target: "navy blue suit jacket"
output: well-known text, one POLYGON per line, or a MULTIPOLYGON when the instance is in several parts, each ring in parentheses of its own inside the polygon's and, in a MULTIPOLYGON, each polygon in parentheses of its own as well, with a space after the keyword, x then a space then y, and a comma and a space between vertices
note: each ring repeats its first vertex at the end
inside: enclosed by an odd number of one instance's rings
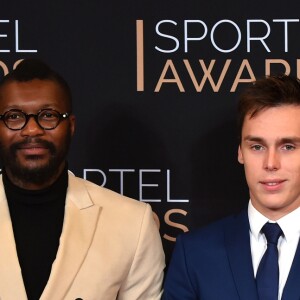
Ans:
MULTIPOLYGON (((177 239, 165 281, 163 300, 213 300, 258 300, 255 280, 253 270, 250 246, 249 225, 247 210, 237 215, 228 217, 195 231, 180 235, 177 239)), ((296 253, 288 279, 283 291, 282 300, 300 300, 300 249, 299 244, 296 253)))

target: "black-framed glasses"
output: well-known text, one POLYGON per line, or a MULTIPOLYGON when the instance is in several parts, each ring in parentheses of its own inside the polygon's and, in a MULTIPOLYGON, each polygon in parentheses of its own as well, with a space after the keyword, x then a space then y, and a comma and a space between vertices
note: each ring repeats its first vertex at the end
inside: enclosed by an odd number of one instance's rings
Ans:
POLYGON ((33 117, 38 125, 45 130, 50 130, 54 129, 58 126, 61 121, 67 119, 72 113, 59 113, 58 111, 51 109, 44 109, 40 110, 37 114, 27 114, 21 110, 15 109, 11 109, 13 110, 6 111, 4 114, 0 115, 0 120, 2 120, 6 126, 8 128, 12 130, 20 130, 24 128, 28 122, 31 117, 33 117))

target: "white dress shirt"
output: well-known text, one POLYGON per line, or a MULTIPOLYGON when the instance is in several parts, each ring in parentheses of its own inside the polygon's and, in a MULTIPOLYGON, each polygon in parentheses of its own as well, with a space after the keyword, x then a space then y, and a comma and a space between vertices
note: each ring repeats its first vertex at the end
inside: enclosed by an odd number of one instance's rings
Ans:
MULTIPOLYGON (((300 207, 278 220, 277 221, 283 232, 283 236, 280 237, 278 241, 279 263, 279 288, 278 299, 281 299, 284 287, 294 258, 298 243, 300 234, 300 207)), ((267 242, 265 236, 261 231, 261 229, 266 222, 275 222, 268 219, 254 208, 250 199, 248 207, 248 212, 250 227, 250 240, 252 259, 254 274, 256 277, 257 270, 261 259, 267 247, 267 242)))

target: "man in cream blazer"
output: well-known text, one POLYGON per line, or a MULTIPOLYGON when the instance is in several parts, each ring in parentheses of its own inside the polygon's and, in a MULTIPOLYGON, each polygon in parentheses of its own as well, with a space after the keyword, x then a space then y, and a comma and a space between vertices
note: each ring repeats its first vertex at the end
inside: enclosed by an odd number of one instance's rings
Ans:
MULTIPOLYGON (((147 204, 133 200, 79 178, 68 172, 65 160, 69 142, 74 130, 75 119, 71 112, 70 94, 66 84, 59 75, 40 62, 33 60, 24 60, 14 71, 5 77, 0 84, 0 153, 3 164, 3 174, 0 178, 0 300, 62 300, 110 300, 114 299, 125 300, 158 300, 161 296, 161 287, 163 278, 164 256, 158 229, 154 221, 151 207, 147 204), (65 193, 63 199, 63 211, 61 219, 62 226, 57 239, 57 251, 51 263, 45 284, 40 287, 40 294, 33 283, 39 273, 44 273, 43 266, 34 264, 34 257, 39 255, 39 241, 32 240, 26 245, 27 228, 36 217, 33 212, 40 203, 29 203, 39 191, 46 191, 37 198, 46 198, 53 193, 53 187, 65 177, 65 193), (30 214, 20 223, 19 219, 22 214, 23 204, 15 203, 20 194, 29 199, 23 214, 30 214), (30 255, 34 243, 36 248, 30 255), (22 255, 29 249, 29 255, 22 255), (36 274, 32 268, 37 268, 36 274)), ((50 229, 43 232, 45 243, 51 247, 52 229, 46 218, 37 224, 50 229)), ((56 223, 56 218, 50 218, 50 222, 56 223)))
MULTIPOLYGON (((126 300, 141 299, 159 299, 164 264, 161 244, 153 218, 150 206, 137 201, 125 198, 113 192, 69 174, 69 185, 66 200, 66 208, 63 229, 56 259, 53 264, 49 280, 41 297, 42 300, 75 299, 101 300, 122 299, 126 300)), ((14 237, 4 190, 1 183, 0 188, 0 234, 1 240, 0 253, 0 300, 27 300, 15 246, 14 237)))

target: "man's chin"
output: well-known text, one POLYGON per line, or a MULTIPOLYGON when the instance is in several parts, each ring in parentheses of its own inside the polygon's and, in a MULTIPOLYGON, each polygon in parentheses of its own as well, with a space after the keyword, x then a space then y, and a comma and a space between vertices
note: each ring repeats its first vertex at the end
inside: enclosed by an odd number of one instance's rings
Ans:
POLYGON ((49 165, 50 160, 49 157, 38 155, 30 155, 23 157, 17 157, 16 162, 17 160, 17 164, 21 167, 19 168, 27 168, 29 169, 34 168, 38 168, 49 165))
POLYGON ((8 168, 12 176, 16 178, 17 180, 29 183, 42 184, 46 183, 50 180, 55 177, 59 169, 62 162, 46 159, 40 156, 31 156, 26 159, 21 159, 23 160, 18 159, 14 164, 7 164, 5 168, 8 168))
POLYGON ((11 170, 13 175, 12 176, 14 177, 16 181, 23 182, 24 184, 28 183, 33 184, 43 185, 48 182, 52 180, 55 176, 57 172, 57 168, 56 170, 52 168, 41 166, 31 166, 29 167, 25 167, 12 170, 11 170))

